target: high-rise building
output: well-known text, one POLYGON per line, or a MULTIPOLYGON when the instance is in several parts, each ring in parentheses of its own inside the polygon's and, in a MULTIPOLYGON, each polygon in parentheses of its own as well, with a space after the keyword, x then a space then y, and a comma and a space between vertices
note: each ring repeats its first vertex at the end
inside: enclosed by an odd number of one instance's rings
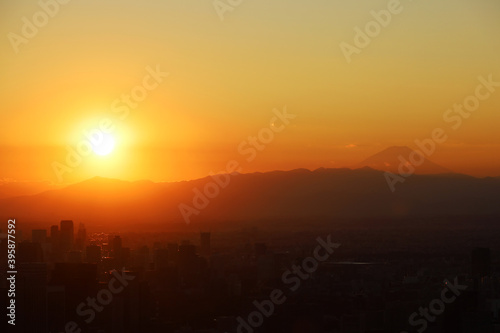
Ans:
POLYGON ((47 312, 48 332, 60 332, 60 328, 63 326, 66 321, 66 304, 65 300, 66 296, 66 291, 64 286, 50 286, 50 284, 47 288, 47 312))
POLYGON ((82 251, 85 247, 87 239, 86 231, 85 227, 83 223, 80 223, 79 226, 76 239, 76 249, 82 251))
POLYGON ((56 261, 60 261, 62 259, 62 255, 60 245, 60 233, 59 228, 57 225, 53 225, 50 229, 50 245, 51 247, 50 260, 56 262, 56 261))
POLYGON ((78 251, 72 251, 68 252, 68 256, 67 261, 70 263, 82 263, 82 252, 77 250, 78 251))
POLYGON ((166 271, 168 268, 169 258, 169 254, 167 249, 156 249, 154 253, 154 259, 155 269, 159 271, 166 271))
POLYGON ((86 261, 89 263, 99 263, 101 260, 101 247, 96 245, 91 245, 86 247, 86 261))
POLYGON ((178 264, 180 280, 182 285, 186 287, 190 286, 194 286, 199 276, 199 258, 196 253, 196 246, 188 242, 190 241, 185 241, 179 246, 178 257, 178 264))
POLYGON ((472 276, 480 278, 490 274, 491 257, 489 248, 478 248, 473 249, 471 254, 472 268, 472 276))
POLYGON ((167 243, 167 248, 169 251, 170 252, 177 252, 178 250, 178 244, 176 243, 167 243))
POLYGON ((65 293, 65 320, 78 322, 81 318, 75 311, 79 304, 91 295, 95 295, 98 287, 97 270, 97 265, 85 263, 56 263, 51 274, 50 286, 60 286, 64 287, 65 293))
POLYGON ((189 261, 196 257, 196 247, 193 245, 188 241, 183 241, 178 250, 178 255, 179 261, 186 262, 184 261, 189 261))
POLYGON ((27 263, 40 263, 44 261, 43 251, 40 243, 24 242, 20 242, 17 246, 17 254, 16 258, 18 262, 27 263))
POLYGON ((122 246, 122 240, 120 236, 115 236, 112 241, 112 247, 113 253, 115 258, 121 256, 122 246))
MULTIPOLYGON (((47 267, 45 263, 19 263, 19 273, 17 276, 16 284, 18 284, 18 288, 16 288, 16 305, 19 309, 15 312, 17 316, 16 325, 20 332, 47 332, 47 299, 46 295, 47 285, 47 267)), ((40 244, 35 244, 39 246, 40 244)))
POLYGON ((59 228, 57 225, 53 225, 50 229, 50 242, 52 245, 53 250, 59 247, 59 228))
POLYGON ((175 262, 177 262, 178 254, 178 244, 176 243, 168 243, 167 246, 167 248, 169 256, 169 260, 175 262))
POLYGON ((259 256, 264 256, 267 252, 267 247, 266 243, 261 242, 257 242, 254 244, 255 256, 257 258, 261 257, 259 256))
POLYGON ((59 227, 57 225, 53 225, 52 227, 51 225, 50 232, 50 237, 53 238, 58 238, 59 234, 59 227))
POLYGON ((62 220, 60 223, 60 241, 61 251, 66 252, 72 249, 74 244, 74 225, 72 220, 62 220))
POLYGON ((200 254, 203 256, 210 256, 211 252, 211 233, 209 232, 201 232, 200 235, 200 241, 201 245, 200 254))
POLYGON ((47 234, 47 230, 43 229, 34 229, 36 230, 32 230, 32 242, 35 243, 40 244, 43 253, 43 257, 45 261, 52 257, 51 256, 51 246, 49 242, 48 241, 47 234))
POLYGON ((123 250, 122 245, 122 241, 121 237, 117 235, 113 239, 111 244, 112 252, 112 256, 115 260, 115 264, 120 267, 124 265, 123 250))
POLYGON ((47 231, 44 229, 34 229, 36 230, 32 230, 32 242, 41 244, 45 244, 47 241, 47 231))
POLYGON ((150 256, 149 247, 147 246, 142 246, 134 251, 134 259, 133 257, 134 266, 139 267, 143 269, 149 269, 150 263, 150 256))

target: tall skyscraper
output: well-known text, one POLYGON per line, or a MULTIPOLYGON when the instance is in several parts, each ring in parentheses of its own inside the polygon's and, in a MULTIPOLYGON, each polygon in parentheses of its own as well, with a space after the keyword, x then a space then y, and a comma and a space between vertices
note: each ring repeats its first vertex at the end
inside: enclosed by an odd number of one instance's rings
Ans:
POLYGON ((167 247, 169 254, 170 260, 176 261, 177 257, 178 249, 178 244, 176 243, 169 243, 168 242, 167 247))
POLYGON ((120 267, 124 265, 123 256, 122 244, 122 240, 120 236, 115 236, 112 241, 111 245, 112 249, 112 255, 115 260, 116 265, 120 266, 120 267))
POLYGON ((60 224, 60 240, 61 250, 64 252, 70 251, 73 247, 74 243, 74 228, 73 221, 71 220, 62 220, 60 224))
POLYGON ((54 247, 54 244, 58 243, 59 239, 59 227, 56 225, 52 225, 50 229, 50 236, 51 242, 53 245, 54 247))
POLYGON ((83 223, 80 223, 79 226, 76 239, 76 249, 81 251, 85 248, 87 239, 86 231, 85 227, 83 223))
POLYGON ((169 258, 169 254, 167 249, 156 249, 154 253, 154 257, 155 269, 159 271, 166 271, 168 268, 169 258))
MULTIPOLYGON (((32 263, 19 263, 19 274, 17 275, 16 302, 18 309, 17 313, 16 327, 18 327, 20 332, 47 332, 47 299, 46 295, 47 285, 47 265, 44 263, 32 263)), ((35 244, 39 246, 40 244, 35 244)))
POLYGON ((491 259, 490 250, 489 248, 478 248, 473 248, 471 255, 472 273, 473 277, 481 278, 485 276, 490 274, 491 259))
POLYGON ((43 253, 43 256, 44 260, 51 258, 51 246, 48 242, 47 234, 47 230, 43 229, 34 229, 36 230, 32 230, 32 242, 40 245, 43 253))
POLYGON ((254 244, 255 256, 257 258, 261 257, 259 256, 264 256, 267 252, 267 244, 262 242, 257 242, 254 244))
POLYGON ((199 271, 200 267, 199 262, 199 258, 196 253, 196 246, 188 242, 190 241, 183 241, 179 247, 178 256, 178 261, 179 275, 181 284, 187 287, 190 286, 194 286, 199 276, 199 271))
POLYGON ((56 263, 51 274, 51 279, 48 285, 55 286, 60 286, 64 287, 65 293, 65 308, 66 312, 65 316, 65 320, 78 322, 81 318, 76 312, 75 310, 79 305, 83 301, 90 295, 95 295, 98 287, 97 270, 97 264, 79 263, 56 263))
POLYGON ((121 256, 122 248, 122 240, 120 236, 115 236, 112 241, 112 246, 113 254, 115 258, 121 256))
POLYGON ((39 263, 44 261, 43 249, 40 243, 26 242, 21 242, 17 244, 17 254, 16 258, 18 262, 23 263, 39 263))
POLYGON ((32 242, 41 244, 45 244, 47 241, 47 232, 45 229, 41 229, 39 230, 36 229, 32 230, 32 242))
POLYGON ((47 312, 48 332, 60 332, 61 325, 66 322, 66 303, 65 301, 66 291, 64 286, 53 286, 49 285, 47 288, 47 312))
POLYGON ((200 235, 200 241, 201 245, 200 254, 203 256, 210 256, 211 252, 211 233, 209 232, 201 232, 200 235))
POLYGON ((91 245, 86 247, 86 261, 89 263, 99 263, 101 260, 101 247, 96 245, 91 245))
POLYGON ((149 247, 147 246, 142 246, 134 251, 134 256, 133 261, 135 266, 144 269, 149 269, 150 265, 150 256, 149 247))
POLYGON ((50 260, 54 261, 59 261, 62 259, 62 255, 60 245, 60 233, 59 228, 57 225, 53 225, 50 229, 50 245, 51 247, 50 260))

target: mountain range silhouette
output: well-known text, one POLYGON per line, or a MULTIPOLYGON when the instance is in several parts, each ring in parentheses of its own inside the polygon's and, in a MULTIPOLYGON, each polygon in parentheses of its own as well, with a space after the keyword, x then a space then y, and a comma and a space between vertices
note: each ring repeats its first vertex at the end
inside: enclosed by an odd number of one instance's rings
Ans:
MULTIPOLYGON (((239 221, 279 218, 353 218, 488 215, 500 215, 500 178, 479 178, 459 174, 415 175, 408 177, 404 183, 399 184, 395 193, 390 191, 382 171, 365 167, 360 169, 330 169, 322 168, 312 171, 303 169, 231 175, 229 185, 220 189, 219 194, 209 200, 209 204, 192 217, 193 221, 201 223, 214 220, 239 221)), ((0 199, 0 214, 3 219, 14 217, 24 221, 54 223, 62 219, 70 219, 90 225, 138 225, 150 223, 166 224, 183 223, 183 217, 179 209, 180 203, 192 208, 196 189, 203 194, 208 183, 214 183, 214 179, 210 177, 189 181, 166 183, 156 183, 149 181, 132 182, 97 177, 63 188, 32 195, 0 199)))

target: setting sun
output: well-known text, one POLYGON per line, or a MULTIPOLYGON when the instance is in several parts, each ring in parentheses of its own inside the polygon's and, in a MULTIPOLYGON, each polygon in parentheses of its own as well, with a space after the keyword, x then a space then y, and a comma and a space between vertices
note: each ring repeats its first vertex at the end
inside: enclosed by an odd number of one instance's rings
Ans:
POLYGON ((114 149, 115 145, 115 140, 113 136, 109 134, 103 134, 103 140, 98 144, 97 145, 93 144, 92 147, 93 152, 98 155, 103 156, 109 155, 114 149))

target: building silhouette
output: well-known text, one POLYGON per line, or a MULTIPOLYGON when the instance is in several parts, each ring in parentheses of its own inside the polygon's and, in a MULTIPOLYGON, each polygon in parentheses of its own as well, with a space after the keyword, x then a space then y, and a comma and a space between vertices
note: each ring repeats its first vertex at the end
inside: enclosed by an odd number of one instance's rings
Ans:
POLYGON ((47 242, 47 231, 44 229, 34 229, 36 230, 32 230, 32 242, 36 243, 43 244, 47 242))
POLYGON ((28 263, 20 263, 18 271, 17 279, 18 288, 16 288, 16 301, 18 308, 17 312, 16 327, 18 327, 20 332, 38 332, 42 333, 47 332, 47 292, 47 265, 44 263, 38 263, 30 262, 28 263))
POLYGON ((17 243, 17 261, 21 263, 40 263, 44 261, 43 251, 40 243, 25 242, 17 243))
POLYGON ((69 251, 73 249, 74 243, 74 225, 72 220, 62 220, 60 223, 60 243, 61 251, 65 252, 69 251))
POLYGON ((101 247, 96 245, 91 245, 86 247, 86 261, 89 263, 93 263, 95 264, 100 262, 101 260, 101 247))
POLYGON ((211 236, 210 232, 201 232, 200 235, 200 240, 201 246, 200 251, 200 255, 203 256, 207 257, 211 255, 211 236))
POLYGON ((477 248, 473 249, 471 253, 472 273, 473 277, 481 278, 485 276, 490 274, 491 259, 490 248, 477 248))
POLYGON ((85 248, 87 240, 87 235, 85 227, 83 223, 80 223, 79 226, 76 239, 76 249, 79 250, 83 251, 85 248))

